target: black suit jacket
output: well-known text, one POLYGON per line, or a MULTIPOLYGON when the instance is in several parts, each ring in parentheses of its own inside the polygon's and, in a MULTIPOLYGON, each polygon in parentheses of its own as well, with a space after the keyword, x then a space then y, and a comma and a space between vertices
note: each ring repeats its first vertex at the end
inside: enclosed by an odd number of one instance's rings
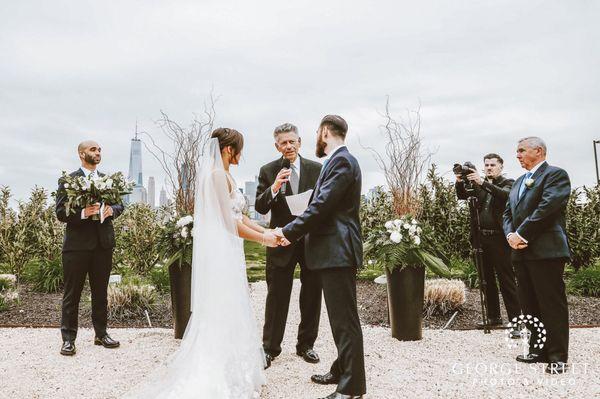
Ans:
POLYGON ((363 248, 359 214, 361 194, 361 172, 360 167, 355 157, 350 154, 345 146, 334 153, 325 166, 317 182, 313 197, 308 208, 305 212, 283 228, 283 234, 288 240, 293 242, 305 236, 305 253, 306 261, 308 269, 321 269, 345 267, 361 267, 363 262, 363 248))
MULTIPOLYGON (((113 209, 113 216, 108 218, 101 224, 99 220, 81 219, 82 208, 75 208, 75 212, 68 215, 66 213, 65 203, 67 199, 65 190, 59 179, 56 202, 56 214, 58 219, 62 222, 66 223, 66 227, 63 245, 63 252, 74 251, 83 251, 92 250, 99 246, 106 249, 115 247, 115 236, 112 219, 117 217, 123 212, 124 208, 122 205, 110 205, 113 209)), ((85 176, 84 172, 80 169, 69 174, 72 176, 85 176)), ((105 175, 99 173, 100 177, 105 175)))
MULTIPOLYGON (((261 167, 259 174, 259 184, 257 188, 255 206, 256 211, 262 214, 266 214, 271 210, 270 228, 282 227, 296 218, 291 214, 284 197, 293 194, 289 183, 287 184, 285 194, 281 189, 274 198, 270 189, 275 181, 277 175, 282 168, 283 157, 261 167)), ((284 267, 289 264, 296 250, 296 247, 302 247, 298 249, 299 253, 303 255, 303 240, 299 240, 286 247, 267 248, 266 255, 266 263, 267 267, 284 267)), ((299 192, 304 192, 310 189, 314 189, 317 180, 321 170, 321 164, 304 158, 300 156, 300 169, 299 192)))
MULTIPOLYGON (((499 176, 491 183, 486 180, 484 180, 481 186, 474 184, 475 194, 478 199, 479 211, 482 211, 486 195, 492 195, 491 208, 495 222, 496 221, 498 230, 503 230, 503 216, 510 191, 514 183, 513 179, 504 178, 503 176, 499 176)), ((464 200, 469 199, 463 182, 456 182, 455 187, 458 198, 464 200)))
POLYGON ((566 171, 560 168, 551 166, 544 162, 531 177, 535 183, 529 188, 525 188, 524 194, 519 199, 519 189, 525 175, 518 178, 512 188, 504 215, 504 231, 505 235, 515 231, 528 242, 528 247, 520 250, 512 250, 513 261, 521 261, 558 258, 570 258, 570 252, 566 232, 565 219, 566 207, 571 191, 570 179, 566 171))

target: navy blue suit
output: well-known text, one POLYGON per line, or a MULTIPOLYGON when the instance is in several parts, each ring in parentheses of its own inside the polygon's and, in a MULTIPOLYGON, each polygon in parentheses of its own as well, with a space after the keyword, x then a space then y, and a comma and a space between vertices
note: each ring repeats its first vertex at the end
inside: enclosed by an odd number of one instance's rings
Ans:
POLYGON ((349 152, 345 146, 337 150, 325 164, 317 181, 311 201, 306 211, 282 229, 285 237, 290 241, 295 241, 303 237, 305 242, 305 256, 307 268, 318 271, 322 286, 331 326, 338 353, 338 357, 331 367, 330 373, 339 378, 338 392, 349 395, 363 395, 366 391, 363 340, 356 302, 356 271, 363 263, 362 240, 359 215, 361 188, 361 171, 358 162, 349 152))
POLYGON ((568 308, 563 275, 565 263, 570 257, 570 253, 565 225, 566 206, 571 192, 570 180, 566 171, 543 162, 532 176, 533 184, 524 188, 523 194, 519 197, 519 190, 524 183, 525 175, 516 180, 510 193, 503 219, 505 235, 516 232, 529 243, 526 248, 512 251, 512 257, 517 277, 520 300, 524 314, 530 314, 537 317, 544 323, 547 333, 547 340, 542 351, 533 347, 537 339, 536 330, 532 331, 530 352, 544 355, 552 362, 561 361, 566 362, 568 358, 568 308))

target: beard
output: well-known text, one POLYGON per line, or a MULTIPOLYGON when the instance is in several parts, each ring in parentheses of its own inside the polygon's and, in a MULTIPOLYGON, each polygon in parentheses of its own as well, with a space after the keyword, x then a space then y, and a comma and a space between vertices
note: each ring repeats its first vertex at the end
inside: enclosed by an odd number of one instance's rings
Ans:
POLYGON ((96 165, 100 163, 100 157, 97 157, 97 159, 94 155, 88 154, 86 153, 84 157, 85 162, 89 164, 96 165))
POLYGON ((327 145, 328 144, 324 141, 323 140, 321 135, 319 135, 317 139, 316 150, 316 155, 318 158, 322 158, 326 156, 325 149, 327 145))

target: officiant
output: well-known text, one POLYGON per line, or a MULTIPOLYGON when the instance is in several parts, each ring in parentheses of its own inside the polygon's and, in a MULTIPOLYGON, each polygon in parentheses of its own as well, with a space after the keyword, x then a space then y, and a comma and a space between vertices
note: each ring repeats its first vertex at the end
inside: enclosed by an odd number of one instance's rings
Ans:
MULTIPOLYGON (((301 286, 299 302, 301 318, 297 334, 296 353, 309 363, 319 363, 319 358, 313 347, 318 334, 321 305, 322 289, 317 275, 306 267, 304 256, 304 243, 302 239, 286 247, 266 248, 266 277, 268 290, 265 311, 265 322, 263 330, 263 347, 265 352, 267 367, 280 354, 288 313, 295 269, 299 264, 301 286)), ((282 227, 296 218, 291 212, 285 197, 302 193, 313 189, 321 171, 321 164, 307 159, 299 155, 301 140, 297 127, 289 122, 276 127, 273 134, 276 148, 281 154, 279 158, 261 167, 256 195, 255 210, 262 214, 271 213, 270 228, 282 227)))

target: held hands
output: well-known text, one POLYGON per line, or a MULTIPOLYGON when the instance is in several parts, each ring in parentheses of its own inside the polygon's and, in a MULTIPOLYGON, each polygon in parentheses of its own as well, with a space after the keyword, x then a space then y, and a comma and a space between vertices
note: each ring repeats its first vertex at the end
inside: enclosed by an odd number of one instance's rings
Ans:
POLYGON ((286 236, 284 236, 281 228, 276 228, 278 229, 273 230, 273 232, 278 239, 279 240, 278 242, 280 246, 287 246, 291 244, 291 242, 284 237, 286 236))
POLYGON ((262 239, 262 244, 269 247, 286 246, 291 244, 283 235, 280 228, 279 228, 275 230, 270 230, 268 229, 264 231, 262 239))
POLYGON ((113 216, 113 210, 111 206, 107 204, 105 204, 104 207, 104 211, 103 218, 105 219, 111 216, 113 216))
POLYGON ((507 240, 509 244, 513 249, 517 250, 526 248, 528 245, 515 233, 510 233, 507 238, 507 240))
POLYGON ((87 219, 88 218, 93 215, 99 214, 101 205, 99 204, 101 203, 97 203, 93 205, 90 205, 84 208, 84 215, 87 219))
POLYGON ((275 181, 272 186, 273 192, 278 193, 280 189, 283 184, 289 181, 289 177, 291 174, 291 169, 283 168, 285 169, 281 169, 277 176, 275 181))

